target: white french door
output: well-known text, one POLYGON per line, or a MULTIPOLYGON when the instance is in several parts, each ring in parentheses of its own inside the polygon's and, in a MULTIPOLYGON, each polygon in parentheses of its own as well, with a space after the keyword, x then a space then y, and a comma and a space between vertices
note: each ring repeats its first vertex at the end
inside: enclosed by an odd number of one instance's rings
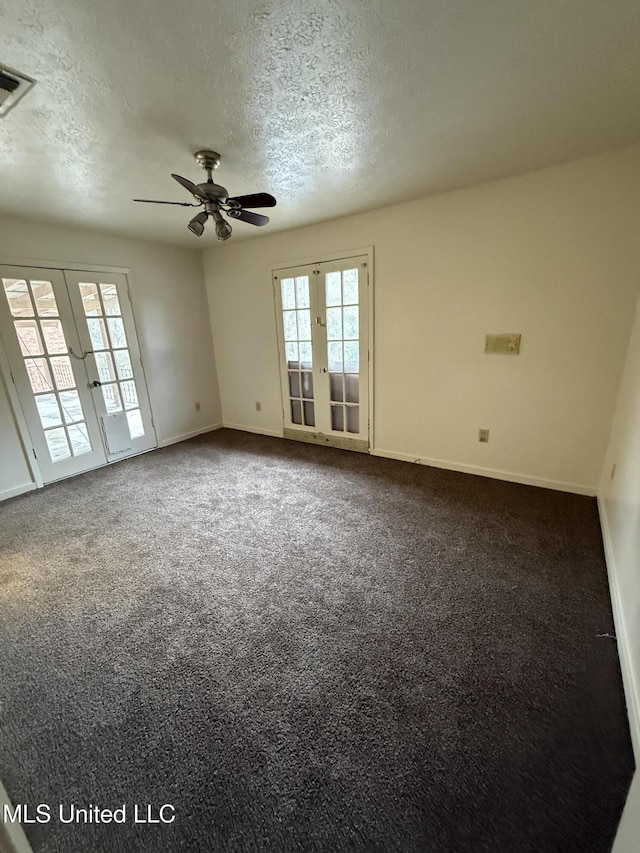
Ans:
POLYGON ((368 258, 362 256, 352 258, 280 270, 274 276, 274 284, 280 353, 285 435, 358 450, 369 450, 368 325, 368 258))
POLYGON ((0 270, 2 289, 0 296, 0 331, 7 353, 11 372, 34 451, 45 483, 83 472, 117 459, 155 447, 156 443, 125 276, 108 273, 73 272, 51 269, 2 266, 0 270))

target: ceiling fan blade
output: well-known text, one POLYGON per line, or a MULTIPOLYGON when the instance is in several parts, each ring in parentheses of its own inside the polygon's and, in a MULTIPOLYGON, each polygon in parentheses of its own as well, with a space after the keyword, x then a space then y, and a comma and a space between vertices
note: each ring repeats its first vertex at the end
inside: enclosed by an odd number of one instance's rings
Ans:
POLYGON ((235 208, 233 208, 226 211, 227 216, 257 226, 262 226, 269 223, 269 217, 246 210, 235 208))
POLYGON ((275 198, 271 195, 267 193, 257 193, 253 194, 245 195, 230 198, 226 201, 229 203, 236 203, 242 208, 250 208, 271 207, 276 206, 277 203, 275 198))
POLYGON ((171 176, 186 189, 198 198, 200 197, 197 186, 193 183, 187 179, 181 176, 172 173, 171 176))
POLYGON ((158 200, 140 199, 133 199, 134 202, 154 203, 175 205, 184 206, 197 207, 201 205, 199 204, 182 202, 162 201, 158 200))

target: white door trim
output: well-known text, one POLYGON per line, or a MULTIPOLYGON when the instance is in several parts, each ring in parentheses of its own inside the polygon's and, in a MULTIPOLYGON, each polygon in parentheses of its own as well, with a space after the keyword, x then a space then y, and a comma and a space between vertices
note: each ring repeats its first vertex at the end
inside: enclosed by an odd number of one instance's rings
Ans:
POLYGON ((13 256, 0 256, 0 265, 49 269, 83 271, 111 273, 121 273, 129 275, 131 272, 131 267, 124 267, 101 265, 95 265, 71 261, 34 259, 20 258, 13 256))
POLYGON ((18 436, 25 456, 26 461, 36 487, 43 488, 44 482, 38 461, 34 451, 26 421, 11 371, 8 358, 2 338, 0 336, 0 374, 6 388, 9 401, 17 429, 18 436), (29 442, 25 441, 25 436, 29 436, 29 442))

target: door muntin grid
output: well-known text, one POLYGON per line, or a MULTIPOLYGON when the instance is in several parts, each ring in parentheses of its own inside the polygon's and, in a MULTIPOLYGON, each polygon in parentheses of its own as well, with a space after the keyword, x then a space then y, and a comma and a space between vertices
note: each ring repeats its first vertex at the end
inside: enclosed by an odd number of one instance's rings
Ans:
POLYGON ((104 407, 108 415, 125 413, 131 441, 144 437, 145 431, 136 382, 134 376, 123 314, 115 283, 80 281, 78 285, 89 336, 98 374, 104 407))
POLYGON ((360 324, 359 269, 355 268, 331 271, 324 274, 326 314, 327 355, 331 420, 330 425, 332 433, 360 434, 360 324))
POLYGON ((53 464, 89 453, 93 450, 75 375, 51 280, 26 278, 2 278, 2 283, 26 371, 51 460, 53 464))
POLYGON ((292 424, 311 427, 316 426, 313 375, 313 357, 309 276, 305 274, 281 279, 280 283, 285 354, 287 370, 289 406, 292 424))

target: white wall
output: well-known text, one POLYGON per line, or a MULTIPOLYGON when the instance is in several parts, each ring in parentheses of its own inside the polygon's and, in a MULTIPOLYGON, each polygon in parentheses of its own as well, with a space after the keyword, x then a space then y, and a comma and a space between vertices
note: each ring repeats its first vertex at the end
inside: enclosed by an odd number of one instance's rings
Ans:
POLYGON ((205 270, 225 423, 258 431, 281 432, 282 418, 275 322, 269 265, 375 245, 375 450, 381 452, 595 494, 631 323, 637 278, 640 174, 640 148, 636 147, 493 183, 252 240, 226 243, 205 252, 205 270), (520 332, 523 336, 520 357, 488 356, 483 353, 486 332, 520 332), (491 429, 490 443, 479 444, 476 436, 480 427, 491 429), (262 401, 262 413, 255 412, 255 401, 262 401))
MULTIPOLYGON (((599 494, 600 511, 604 536, 618 643, 636 762, 640 767, 640 299, 619 392, 610 441, 605 457, 599 494), (611 476, 615 464, 615 475, 611 476)), ((640 847, 640 773, 636 772, 614 848, 614 853, 636 853, 640 847)))
POLYGON ((611 590, 628 706, 636 756, 640 765, 640 300, 618 397, 611 436, 604 462, 599 497, 600 510, 607 553, 611 590), (615 464, 615 475, 611 476, 615 464))
MULTIPOLYGON (((0 262, 44 261, 61 266, 68 263, 123 267, 132 269, 131 294, 156 430, 160 444, 201 431, 221 422, 221 413, 206 294, 203 279, 202 259, 199 251, 168 247, 154 243, 0 217, 0 262), (195 412, 195 401, 201 402, 201 411, 195 412)), ((0 387, 0 446, 2 453, 0 472, 0 496, 7 496, 31 479, 23 459, 14 423, 4 389, 0 387)))

